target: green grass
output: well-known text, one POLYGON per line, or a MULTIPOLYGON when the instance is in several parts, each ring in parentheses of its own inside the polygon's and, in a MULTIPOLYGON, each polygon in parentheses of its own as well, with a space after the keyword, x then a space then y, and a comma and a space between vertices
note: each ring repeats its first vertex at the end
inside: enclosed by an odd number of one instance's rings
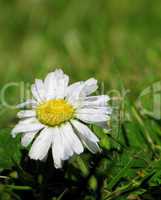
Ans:
MULTIPOLYGON (((161 146, 161 121, 142 114, 136 104, 138 97, 143 90, 161 79, 161 2, 157 0, 153 1, 147 0, 137 0, 133 1, 127 0, 120 1, 116 0, 88 0, 84 1, 68 0, 34 0, 23 1, 13 0, 0 0, 0 92, 8 82, 18 82, 33 83, 35 78, 44 78, 48 72, 60 67, 71 77, 71 82, 94 77, 99 80, 100 85, 104 84, 105 93, 115 90, 120 91, 129 90, 128 94, 123 102, 119 100, 118 93, 113 95, 117 100, 113 101, 114 111, 111 123, 112 130, 108 136, 94 126, 96 133, 101 139, 101 146, 104 150, 101 156, 93 156, 87 152, 79 157, 71 159, 64 169, 62 174, 56 171, 56 182, 50 183, 55 191, 52 197, 60 199, 74 198, 80 194, 80 199, 114 199, 118 200, 133 199, 157 199, 161 194, 160 188, 161 180, 160 166, 161 146), (121 120, 119 114, 125 111, 126 119, 121 120), (59 180, 66 183, 60 188, 56 185, 59 180), (81 188, 72 189, 78 184, 81 188), (95 163, 95 167, 88 163, 95 163)), ((30 198, 33 191, 38 190, 35 199, 41 197, 46 199, 40 191, 44 191, 44 178, 43 169, 47 164, 25 162, 25 153, 20 153, 20 148, 16 141, 12 141, 8 134, 16 122, 16 110, 7 109, 1 104, 0 117, 1 138, 0 145, 0 167, 2 175, 10 178, 0 181, 0 199, 5 200, 30 198), (12 152, 3 150, 10 144, 15 147, 16 155, 13 162, 10 156, 12 152), (21 188, 14 189, 7 185, 22 186, 31 186, 32 192, 21 188), (22 163, 19 165, 20 157, 22 163)), ((20 101, 20 93, 19 88, 15 87, 9 90, 6 97, 8 102, 16 104, 20 101)), ((147 109, 152 107, 152 93, 143 98, 143 104, 147 109)), ((158 104, 160 100, 158 96, 158 104)))

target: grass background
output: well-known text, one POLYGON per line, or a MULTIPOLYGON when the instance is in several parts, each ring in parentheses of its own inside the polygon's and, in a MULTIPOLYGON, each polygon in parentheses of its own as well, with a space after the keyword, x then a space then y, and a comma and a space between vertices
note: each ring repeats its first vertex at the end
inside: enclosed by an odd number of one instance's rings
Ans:
MULTIPOLYGON (((56 67, 60 67, 71 76, 72 81, 86 79, 93 76, 104 83, 106 90, 117 89, 124 87, 130 89, 130 97, 135 98, 140 94, 140 92, 150 84, 160 79, 161 75, 161 60, 160 56, 161 52, 161 28, 160 24, 161 20, 161 4, 159 0, 152 1, 148 0, 136 0, 133 2, 129 0, 124 0, 120 2, 117 0, 100 0, 99 2, 96 0, 76 1, 72 0, 67 1, 63 0, 29 0, 26 2, 15 0, 0 0, 0 71, 1 76, 0 83, 1 88, 8 82, 22 81, 32 83, 35 77, 42 78, 50 71, 54 70, 56 67)), ((11 95, 6 101, 13 102, 19 102, 18 95, 11 95)), ((15 88, 13 93, 16 93, 15 88)))
POLYGON ((71 0, 67 1, 63 0, 49 0, 45 1, 41 0, 30 0, 26 2, 15 0, 0 0, 0 25, 1 29, 0 34, 0 66, 1 80, 1 85, 8 81, 23 80, 32 82, 35 77, 42 77, 44 74, 58 66, 66 70, 74 80, 81 79, 86 79, 92 75, 105 82, 108 88, 118 88, 121 80, 125 86, 133 90, 132 95, 138 92, 148 84, 160 78, 160 73, 161 29, 160 25, 161 19, 161 4, 159 0, 152 1, 146 0, 137 0, 133 2, 129 0, 124 0, 120 2, 116 0, 111 1, 101 0, 99 2, 95 0, 77 1, 71 0))
MULTIPOLYGON (((19 82, 32 83, 36 77, 43 78, 49 72, 60 66, 71 77, 71 81, 84 80, 92 76, 99 80, 105 84, 105 91, 116 89, 120 90, 123 88, 130 90, 128 97, 134 103, 140 92, 153 83, 161 80, 161 4, 160 0, 137 0, 133 1, 129 0, 124 0, 120 1, 116 0, 86 0, 81 1, 71 0, 66 1, 64 0, 30 0, 26 1, 18 0, 0 0, 0 89, 2 89, 7 82, 19 82)), ((0 112, 0 126, 2 129, 14 126, 16 121, 15 116, 16 110, 6 109, 2 104, 0 112)), ((15 88, 8 92, 7 101, 13 103, 19 103, 19 90, 15 88)), ((136 123, 126 129, 130 132, 136 132, 139 121, 144 133, 147 122, 143 125, 138 118, 134 110, 133 115, 137 118, 136 123)), ((150 98, 148 98, 145 103, 150 102, 150 98)), ((152 126, 154 130, 159 130, 159 127, 155 128, 152 126)), ((159 138, 153 139, 159 141, 159 138)))

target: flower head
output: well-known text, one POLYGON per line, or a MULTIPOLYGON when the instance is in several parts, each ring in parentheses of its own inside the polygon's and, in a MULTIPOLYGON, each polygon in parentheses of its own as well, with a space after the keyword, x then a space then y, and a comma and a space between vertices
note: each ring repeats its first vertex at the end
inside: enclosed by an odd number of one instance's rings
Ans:
POLYGON ((96 80, 92 78, 85 81, 77 82, 68 86, 70 78, 59 69, 48 74, 44 81, 36 79, 35 83, 31 87, 33 98, 28 100, 19 106, 21 107, 28 106, 32 109, 23 110, 18 113, 20 120, 19 122, 12 131, 11 135, 15 138, 18 133, 23 133, 21 141, 22 145, 26 147, 31 143, 33 143, 29 152, 30 159, 43 160, 47 157, 49 149, 52 148, 52 152, 54 163, 56 168, 61 168, 63 161, 68 159, 73 155, 82 153, 85 147, 89 149, 93 153, 100 151, 98 144, 99 140, 95 134, 89 129, 88 124, 96 124, 106 128, 111 113, 111 109, 108 105, 109 98, 107 95, 93 96, 89 96, 98 89, 96 80))

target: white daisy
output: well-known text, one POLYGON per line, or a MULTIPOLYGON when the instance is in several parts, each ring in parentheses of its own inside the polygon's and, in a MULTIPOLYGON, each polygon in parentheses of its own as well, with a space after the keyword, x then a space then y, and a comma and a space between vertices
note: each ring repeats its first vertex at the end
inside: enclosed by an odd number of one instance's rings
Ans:
POLYGON ((62 168, 62 162, 68 159, 75 154, 81 154, 86 146, 93 154, 100 151, 98 144, 99 140, 95 134, 88 128, 88 124, 96 124, 106 128, 111 113, 111 109, 108 105, 109 98, 107 95, 89 96, 98 89, 97 82, 94 78, 89 79, 86 81, 77 82, 73 84, 69 85, 69 77, 60 69, 48 74, 44 81, 36 79, 35 83, 31 87, 33 98, 28 100, 20 105, 19 107, 31 106, 31 109, 27 110, 23 110, 18 113, 18 117, 21 119, 12 131, 12 136, 15 137, 18 133, 22 133, 22 145, 26 147, 31 143, 33 143, 29 152, 30 159, 40 160, 44 160, 47 156, 49 149, 52 148, 52 152, 55 168, 62 168))

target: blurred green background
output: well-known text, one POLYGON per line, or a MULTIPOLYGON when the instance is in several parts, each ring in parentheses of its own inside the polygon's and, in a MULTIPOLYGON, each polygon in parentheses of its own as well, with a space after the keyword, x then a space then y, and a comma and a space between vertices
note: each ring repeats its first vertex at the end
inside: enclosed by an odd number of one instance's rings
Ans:
MULTIPOLYGON (((148 0, 134 0, 136 1, 124 0, 120 1, 116 0, 85 0, 81 1, 71 0, 30 0, 26 1, 18 0, 0 0, 0 88, 3 88, 5 83, 16 81, 23 81, 32 83, 36 77, 41 78, 45 77, 46 73, 53 70, 57 67, 61 67, 67 73, 71 76, 72 81, 86 79, 92 76, 105 83, 106 90, 113 89, 119 89, 123 86, 131 90, 130 96, 137 97, 142 90, 155 81, 160 80, 161 74, 161 0, 156 0, 152 1, 148 0)), ((17 101, 18 96, 15 91, 8 94, 12 102, 17 101)), ((1 109, 0 115, 4 114, 1 109)))

